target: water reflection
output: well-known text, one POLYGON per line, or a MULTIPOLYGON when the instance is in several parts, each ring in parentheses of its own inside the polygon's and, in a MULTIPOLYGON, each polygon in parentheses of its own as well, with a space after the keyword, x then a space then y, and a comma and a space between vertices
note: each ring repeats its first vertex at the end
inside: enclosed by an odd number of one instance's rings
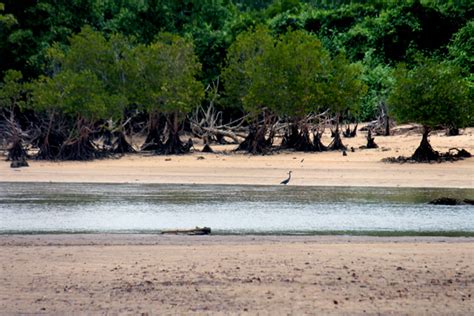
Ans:
POLYGON ((153 232, 170 228, 187 228, 197 226, 211 226, 214 231, 222 233, 275 233, 378 232, 408 231, 421 233, 431 231, 474 232, 474 206, 433 206, 425 203, 442 195, 457 198, 474 198, 474 189, 423 189, 327 187, 188 185, 99 184, 0 183, 0 233, 18 232, 153 232))

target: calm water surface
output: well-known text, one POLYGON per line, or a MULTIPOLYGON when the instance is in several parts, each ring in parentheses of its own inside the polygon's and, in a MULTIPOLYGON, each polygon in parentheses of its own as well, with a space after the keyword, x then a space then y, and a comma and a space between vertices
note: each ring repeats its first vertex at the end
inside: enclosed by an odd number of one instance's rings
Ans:
POLYGON ((460 206, 437 206, 425 204, 430 200, 443 196, 474 199, 474 189, 423 189, 328 187, 198 185, 97 184, 45 183, 0 183, 0 233, 32 233, 115 232, 158 232, 164 229, 209 226, 217 233, 233 233, 282 234, 371 233, 440 234, 474 235, 474 207, 466 205, 460 206))

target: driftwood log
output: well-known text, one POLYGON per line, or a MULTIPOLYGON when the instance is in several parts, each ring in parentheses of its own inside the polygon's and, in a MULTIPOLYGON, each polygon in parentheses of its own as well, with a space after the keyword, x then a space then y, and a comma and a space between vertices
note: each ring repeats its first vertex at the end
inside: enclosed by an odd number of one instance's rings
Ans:
POLYGON ((207 227, 201 227, 203 228, 197 227, 193 229, 185 229, 169 230, 165 230, 160 233, 163 234, 172 234, 179 235, 177 234, 184 235, 207 235, 211 234, 211 228, 207 227))

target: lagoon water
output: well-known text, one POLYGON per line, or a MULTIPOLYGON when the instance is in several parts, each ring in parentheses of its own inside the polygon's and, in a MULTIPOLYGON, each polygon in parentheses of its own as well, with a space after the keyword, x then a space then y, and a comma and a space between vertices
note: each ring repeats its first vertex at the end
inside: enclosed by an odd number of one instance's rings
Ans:
POLYGON ((410 234, 416 235, 431 234, 474 235, 474 206, 440 206, 426 204, 432 199, 443 196, 459 198, 474 198, 474 189, 441 189, 330 187, 197 185, 43 183, 0 183, 0 233, 78 233, 82 232, 151 233, 174 228, 212 227, 214 233, 229 234, 410 234))

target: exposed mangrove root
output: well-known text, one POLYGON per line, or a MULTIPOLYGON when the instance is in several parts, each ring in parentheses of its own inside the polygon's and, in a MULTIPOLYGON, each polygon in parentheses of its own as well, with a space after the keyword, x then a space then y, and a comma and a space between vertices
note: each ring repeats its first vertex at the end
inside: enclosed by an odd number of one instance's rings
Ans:
POLYGON ((114 132, 115 139, 112 145, 112 152, 118 154, 133 153, 137 152, 127 140, 125 134, 122 132, 114 132))
POLYGON ((338 128, 335 128, 337 129, 333 132, 332 133, 333 137, 334 137, 332 141, 328 147, 328 150, 332 150, 330 151, 337 150, 345 150, 347 149, 345 145, 342 142, 338 128))
POLYGON ((350 125, 349 124, 344 132, 343 131, 343 136, 346 138, 352 138, 356 136, 357 134, 358 123, 354 126, 353 130, 350 129, 350 125))
POLYGON ((10 167, 13 168, 28 167, 29 165, 27 161, 25 160, 27 159, 23 159, 19 160, 16 160, 11 162, 10 167))
POLYGON ((37 145, 39 150, 35 158, 38 160, 56 160, 59 156, 62 145, 65 140, 65 136, 61 134, 52 132, 47 135, 40 135, 37 145))
POLYGON ((412 155, 411 159, 418 162, 424 162, 437 161, 440 157, 440 156, 439 152, 433 150, 433 149, 428 139, 429 132, 425 131, 423 133, 422 140, 419 146, 415 151, 416 152, 412 155))
POLYGON ((288 149, 292 148, 296 148, 297 144, 298 144, 300 135, 299 134, 298 126, 295 124, 291 124, 283 137, 281 145, 282 148, 288 149))
POLYGON ((26 161, 27 157, 27 152, 23 145, 21 138, 15 138, 10 145, 7 150, 7 161, 26 161))
POLYGON ((107 156, 107 153, 103 151, 99 151, 88 137, 80 138, 77 140, 66 142, 63 144, 57 157, 57 159, 62 160, 76 160, 78 161, 91 160, 99 158, 103 158, 107 156))
POLYGON ((150 130, 144 143, 141 148, 142 151, 161 151, 163 148, 163 143, 161 139, 161 135, 160 130, 156 129, 151 129, 153 130, 150 130))
POLYGON ((22 142, 23 141, 19 138, 14 140, 14 141, 8 149, 7 161, 11 161, 10 167, 12 168, 27 167, 29 166, 27 162, 27 152, 23 146, 22 142))
POLYGON ((282 148, 289 148, 293 149, 297 151, 310 152, 315 150, 313 142, 310 137, 310 133, 306 127, 302 127, 300 131, 299 129, 292 125, 291 130, 289 135, 287 135, 286 142, 282 142, 282 148))
POLYGON ((401 156, 397 157, 391 157, 382 159, 383 162, 396 163, 421 163, 440 162, 438 163, 445 162, 452 162, 472 157, 471 153, 470 153, 464 149, 452 148, 448 152, 444 153, 438 153, 438 156, 436 160, 424 161, 418 161, 412 158, 414 156, 408 157, 401 156))
POLYGON ((242 143, 241 142, 235 151, 246 151, 252 154, 266 154, 270 152, 273 141, 273 135, 271 135, 267 138, 265 137, 266 131, 265 127, 261 126, 257 128, 254 126, 250 126, 249 133, 242 143))
POLYGON ((448 136, 456 136, 460 135, 460 131, 459 128, 455 127, 451 127, 447 129, 446 134, 448 136))
POLYGON ((328 150, 328 147, 323 144, 321 140, 322 136, 323 135, 319 132, 315 132, 317 133, 313 133, 313 146, 315 150, 319 152, 326 151, 328 150))
POLYGON ((151 151, 160 152, 164 150, 164 140, 161 135, 165 135, 170 132, 165 132, 165 128, 167 121, 165 117, 160 115, 156 113, 150 113, 148 121, 148 133, 145 141, 141 148, 142 151, 151 151))
POLYGON ((313 134, 313 139, 311 139, 310 133, 308 127, 304 126, 299 130, 296 125, 292 125, 289 132, 286 133, 282 141, 281 148, 286 149, 294 149, 295 151, 310 152, 317 152, 326 151, 327 147, 322 144, 321 139, 321 134, 317 132, 313 134))
POLYGON ((444 155, 447 155, 458 158, 468 158, 472 157, 471 153, 465 150, 466 149, 450 148, 449 151, 444 155))
POLYGON ((210 145, 206 143, 201 151, 204 153, 212 153, 214 152, 212 148, 209 146, 210 145))
POLYGON ((375 143, 374 138, 373 136, 372 138, 372 133, 370 129, 369 129, 367 137, 367 143, 366 148, 371 149, 378 148, 378 145, 375 143))
POLYGON ((308 152, 313 151, 315 151, 314 145, 310 138, 310 136, 309 132, 307 128, 303 128, 300 133, 299 133, 297 142, 295 145, 294 149, 298 151, 308 152))
POLYGON ((161 147, 155 151, 156 154, 161 155, 178 155, 185 154, 190 152, 191 148, 193 148, 193 143, 191 137, 185 144, 181 141, 178 133, 169 133, 167 141, 161 145, 161 147))
POLYGON ((109 149, 113 147, 113 133, 108 129, 104 128, 101 134, 103 141, 103 149, 105 150, 109 149))

